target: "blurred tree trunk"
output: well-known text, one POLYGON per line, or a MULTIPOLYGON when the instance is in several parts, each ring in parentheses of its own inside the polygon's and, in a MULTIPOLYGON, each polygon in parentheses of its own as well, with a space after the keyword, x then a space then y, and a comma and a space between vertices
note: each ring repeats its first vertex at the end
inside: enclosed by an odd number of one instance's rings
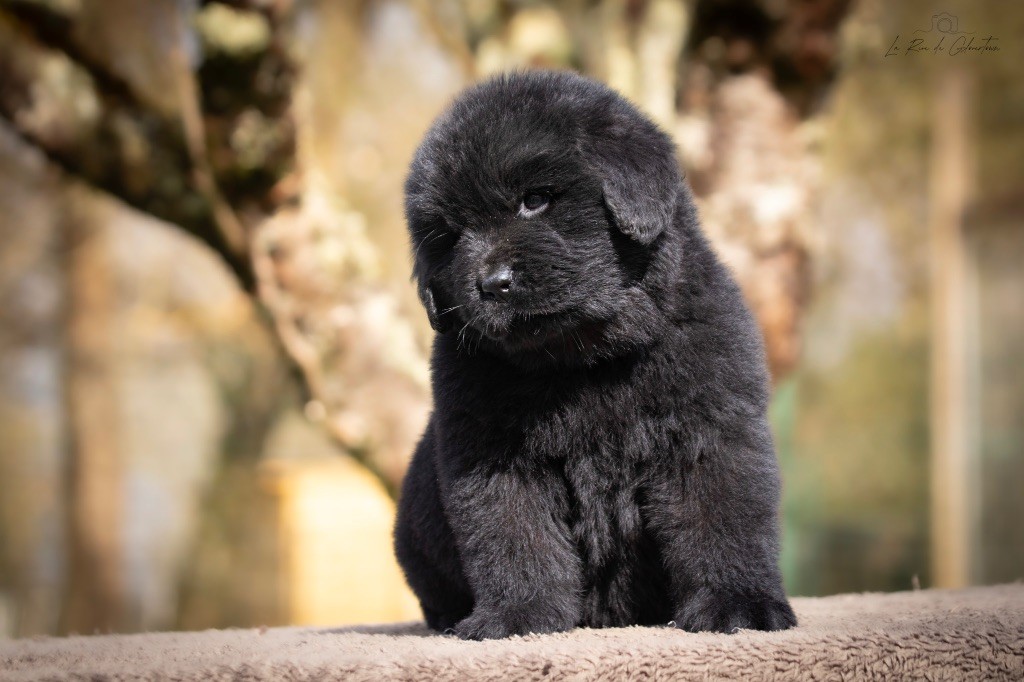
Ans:
MULTIPOLYGON (((132 0, 0 0, 0 120, 72 179, 112 195, 136 209, 176 225, 214 249, 260 307, 284 358, 303 382, 307 416, 323 425, 343 450, 362 463, 394 495, 411 447, 408 423, 417 421, 429 402, 424 388, 383 355, 396 353, 393 339, 407 337, 409 323, 390 313, 386 297, 359 283, 375 254, 363 235, 359 216, 315 193, 310 202, 297 142, 296 100, 301 94, 294 25, 298 11, 308 11, 311 4, 286 0, 153 0, 143 3, 132 0), (357 378, 348 369, 355 363, 365 367, 357 378), (354 353, 345 338, 362 344, 354 353)), ((121 464, 117 447, 117 419, 113 380, 112 271, 103 258, 102 232, 91 232, 73 215, 69 217, 67 394, 70 510, 68 515, 69 583, 63 630, 85 632, 131 628, 124 574, 121 464)), ((352 40, 341 46, 343 66, 352 65, 366 2, 346 2, 326 7, 351 29, 352 40)), ((399 358, 415 368, 421 357, 399 358)), ((307 155, 317 141, 304 141, 307 155)))
POLYGON ((64 371, 67 423, 67 585, 61 627, 63 632, 87 634, 131 630, 126 611, 127 600, 123 564, 122 463, 118 443, 118 422, 115 380, 117 357, 114 320, 115 291, 106 230, 78 210, 75 191, 65 193, 64 233, 65 311, 65 360, 64 371))
POLYGON ((958 67, 935 78, 933 144, 930 173, 929 257, 932 315, 931 396, 931 507, 932 577, 937 587, 956 588, 972 584, 972 562, 977 555, 975 519, 977 512, 970 499, 977 485, 978 458, 974 404, 979 400, 972 364, 978 361, 978 349, 972 338, 977 332, 977 319, 972 319, 968 295, 977 282, 965 243, 963 219, 972 198, 975 147, 970 104, 977 99, 972 73, 958 67))
MULTIPOLYGON (((300 95, 298 55, 302 48, 293 35, 297 12, 311 12, 311 4, 286 0, 204 0, 198 4, 168 0, 65 3, 54 0, 0 0, 0 118, 63 170, 95 188, 110 193, 139 210, 172 223, 203 241, 219 254, 264 311, 286 358, 306 388, 307 413, 395 493, 411 443, 379 448, 393 439, 395 415, 377 418, 365 404, 348 404, 359 393, 332 376, 331 358, 339 356, 337 323, 324 324, 322 311, 339 290, 368 269, 375 253, 361 234, 359 216, 323 201, 305 201, 308 188, 297 146, 296 97, 300 95), (151 62, 143 75, 130 71, 136 62, 151 62), (131 60, 122 60, 119 49, 138 49, 131 60), (334 261, 335 272, 325 272, 325 261, 334 261)), ((350 28, 353 39, 340 47, 343 68, 354 63, 366 1, 321 7, 350 28)), ((410 408, 417 415, 426 403, 425 390, 413 387, 410 408)), ((352 329, 380 312, 355 310, 347 325, 352 329)), ((307 157, 316 142, 306 140, 307 157)), ((391 317, 398 328, 409 322, 391 317)))

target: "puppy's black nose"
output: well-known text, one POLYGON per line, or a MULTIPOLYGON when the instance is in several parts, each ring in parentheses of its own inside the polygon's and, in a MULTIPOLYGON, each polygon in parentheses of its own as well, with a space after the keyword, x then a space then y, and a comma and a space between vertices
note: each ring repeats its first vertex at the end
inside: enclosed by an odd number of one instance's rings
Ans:
POLYGON ((507 266, 501 265, 492 268, 485 272, 479 283, 482 299, 504 300, 509 296, 512 285, 512 270, 507 266))

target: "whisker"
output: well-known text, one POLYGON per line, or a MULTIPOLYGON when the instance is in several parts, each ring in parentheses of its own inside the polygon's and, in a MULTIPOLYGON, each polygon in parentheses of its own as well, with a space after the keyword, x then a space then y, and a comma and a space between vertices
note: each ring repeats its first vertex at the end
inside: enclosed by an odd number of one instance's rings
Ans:
MULTIPOLYGON (((476 321, 478 315, 474 315, 459 331, 458 336, 457 353, 461 350, 463 344, 466 340, 465 332, 469 328, 472 323, 476 321)), ((469 349, 467 344, 467 346, 467 352, 469 349)))
POLYGON ((429 238, 441 228, 434 228, 429 232, 420 240, 415 249, 413 254, 414 260, 418 255, 419 251, 427 242, 428 238, 429 238))

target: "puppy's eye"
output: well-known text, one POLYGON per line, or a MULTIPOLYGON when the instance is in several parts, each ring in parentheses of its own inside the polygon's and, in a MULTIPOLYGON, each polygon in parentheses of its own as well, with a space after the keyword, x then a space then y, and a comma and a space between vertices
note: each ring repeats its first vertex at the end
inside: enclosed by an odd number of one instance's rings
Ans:
POLYGON ((540 213, 546 209, 550 202, 551 196, 549 193, 537 190, 531 190, 524 195, 519 212, 522 217, 531 217, 540 213))

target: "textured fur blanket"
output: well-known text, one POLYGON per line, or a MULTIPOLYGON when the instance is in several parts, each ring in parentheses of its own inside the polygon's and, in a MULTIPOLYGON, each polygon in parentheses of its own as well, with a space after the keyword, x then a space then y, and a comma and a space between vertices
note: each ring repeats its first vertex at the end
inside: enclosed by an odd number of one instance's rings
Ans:
POLYGON ((196 679, 288 680, 309 679, 366 680, 399 679, 453 680, 662 679, 918 679, 1024 679, 1024 583, 956 591, 927 591, 792 599, 800 624, 796 629, 772 633, 745 631, 732 635, 690 634, 671 628, 631 628, 592 630, 482 642, 469 642, 430 633, 421 625, 364 626, 344 629, 288 628, 14 640, 0 640, 0 680, 73 679, 196 679))

